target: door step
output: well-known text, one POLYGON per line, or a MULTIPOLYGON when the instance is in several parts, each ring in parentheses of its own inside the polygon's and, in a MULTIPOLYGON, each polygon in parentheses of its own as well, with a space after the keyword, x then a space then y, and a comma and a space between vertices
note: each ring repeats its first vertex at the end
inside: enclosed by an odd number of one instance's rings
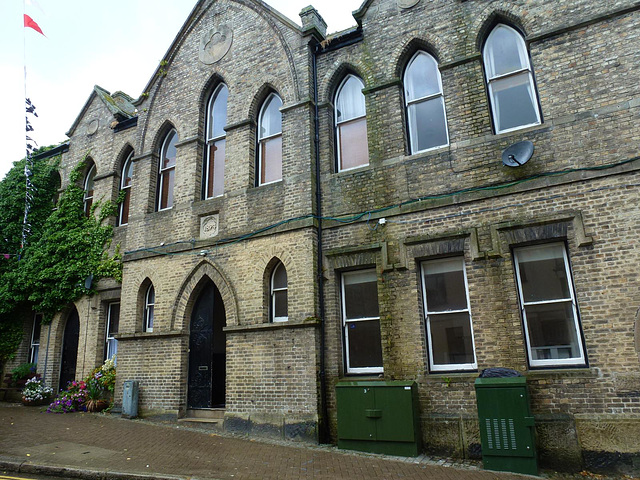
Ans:
POLYGON ((198 418, 193 418, 186 417, 176 420, 180 423, 203 423, 221 425, 225 421, 222 419, 198 418))
POLYGON ((213 408, 209 409, 187 409, 185 417, 178 419, 178 422, 200 423, 219 424, 223 424, 225 409, 223 408, 213 408))

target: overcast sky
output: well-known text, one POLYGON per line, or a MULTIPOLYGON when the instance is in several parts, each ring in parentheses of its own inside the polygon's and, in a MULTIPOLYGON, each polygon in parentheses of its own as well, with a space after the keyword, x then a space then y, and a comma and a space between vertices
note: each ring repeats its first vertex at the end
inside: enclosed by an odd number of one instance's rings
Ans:
MULTIPOLYGON (((39 117, 32 122, 35 129, 32 137, 41 145, 57 144, 67 139, 66 134, 91 93, 94 85, 99 85, 112 93, 119 90, 135 98, 139 96, 197 1, 191 0, 0 0, 0 71, 1 77, 0 100, 2 107, 0 118, 0 138, 3 150, 0 160, 0 180, 15 162, 25 156, 24 100, 25 96, 24 66, 26 58, 27 72, 27 95, 36 106, 39 117), (46 38, 29 28, 23 28, 24 9, 44 31, 46 38)), ((351 12, 359 8, 362 0, 316 0, 315 6, 328 24, 328 32, 334 32, 356 25, 351 12)), ((313 1, 308 0, 268 0, 267 3, 300 25, 299 12, 313 1)))

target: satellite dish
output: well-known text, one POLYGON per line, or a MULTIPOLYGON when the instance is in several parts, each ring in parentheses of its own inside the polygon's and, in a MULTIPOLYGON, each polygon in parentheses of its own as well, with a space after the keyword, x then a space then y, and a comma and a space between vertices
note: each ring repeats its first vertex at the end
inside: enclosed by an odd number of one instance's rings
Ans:
POLYGON ((532 157, 534 150, 534 144, 530 141, 526 140, 524 141, 518 142, 506 148, 502 154, 502 161, 505 166, 514 167, 518 167, 523 165, 532 157))

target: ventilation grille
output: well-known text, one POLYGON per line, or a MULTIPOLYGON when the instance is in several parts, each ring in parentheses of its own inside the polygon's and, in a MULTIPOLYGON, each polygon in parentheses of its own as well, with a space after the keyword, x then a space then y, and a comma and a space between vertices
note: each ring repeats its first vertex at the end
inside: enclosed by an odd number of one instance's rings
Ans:
POLYGON ((514 421, 513 419, 497 419, 485 419, 485 425, 487 434, 488 448, 492 450, 516 450, 517 448, 514 421))

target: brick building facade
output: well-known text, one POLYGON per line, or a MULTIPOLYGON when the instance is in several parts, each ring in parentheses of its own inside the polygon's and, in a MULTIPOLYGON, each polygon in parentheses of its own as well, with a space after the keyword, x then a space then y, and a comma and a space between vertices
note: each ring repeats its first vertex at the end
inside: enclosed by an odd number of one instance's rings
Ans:
POLYGON ((51 384, 59 384, 66 323, 76 310, 79 320, 76 377, 84 376, 104 359, 109 337, 117 338, 118 378, 116 402, 121 402, 123 380, 139 380, 141 413, 188 417, 193 409, 223 408, 225 430, 316 441, 336 436, 335 383, 345 379, 415 380, 418 384, 424 449, 460 456, 478 455, 479 439, 473 382, 484 367, 507 366, 528 375, 542 464, 573 470, 609 462, 624 470, 638 469, 640 439, 640 344, 638 275, 640 96, 640 5, 635 1, 367 0, 354 14, 358 26, 331 36, 314 8, 301 11, 302 28, 258 0, 199 0, 139 99, 95 88, 69 133, 69 150, 63 155, 62 186, 73 167, 85 157, 93 199, 114 199, 126 191, 113 239, 125 254, 123 284, 101 281, 99 295, 77 302, 41 331, 39 366, 51 384), (501 155, 507 147, 526 140, 535 146, 530 160, 521 166, 504 166, 501 155), (117 317, 117 332, 106 333, 117 317))

